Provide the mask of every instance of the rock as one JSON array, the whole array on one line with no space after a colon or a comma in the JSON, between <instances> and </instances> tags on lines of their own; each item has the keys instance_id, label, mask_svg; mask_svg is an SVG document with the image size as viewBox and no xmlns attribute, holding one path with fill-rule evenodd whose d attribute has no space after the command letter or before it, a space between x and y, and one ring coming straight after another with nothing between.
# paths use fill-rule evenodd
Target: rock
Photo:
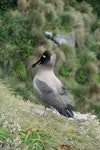
<instances>
[{"instance_id":1,"label":"rock","mask_svg":"<svg viewBox=\"0 0 100 150\"><path fill-rule=\"evenodd\" d=\"M53 41L53 46L55 46L65 44L69 45L73 47L75 47L75 41L76 41L74 33L71 33L63 35L58 34L54 37L53 38L53 34L54 33L47 31L44 33L47 38Z\"/></svg>"},{"instance_id":2,"label":"rock","mask_svg":"<svg viewBox=\"0 0 100 150\"><path fill-rule=\"evenodd\" d=\"M74 113L74 119L78 120L79 121L86 121L90 119L94 120L95 118L96 120L96 116L89 113L83 114L78 113Z\"/></svg>"},{"instance_id":3,"label":"rock","mask_svg":"<svg viewBox=\"0 0 100 150\"><path fill-rule=\"evenodd\" d=\"M82 114L79 112L74 112L74 118L68 118L69 120L73 120L74 119L80 121L78 122L83 122L84 124L90 120L90 119L93 120L97 118L96 116L89 113L83 114ZM42 115L44 114L44 110L39 108L32 108L32 111L37 114ZM48 108L45 110L50 111L54 114L58 116L61 115L54 109L48 109Z\"/></svg>"},{"instance_id":4,"label":"rock","mask_svg":"<svg viewBox=\"0 0 100 150\"><path fill-rule=\"evenodd\" d=\"M55 36L54 40L58 42L59 44L60 45L65 44L69 45L73 47L75 47L75 35L71 33L69 34L63 35L59 35L59 34Z\"/></svg>"},{"instance_id":5,"label":"rock","mask_svg":"<svg viewBox=\"0 0 100 150\"><path fill-rule=\"evenodd\" d=\"M32 108L33 111L37 114L43 115L44 114L44 110L37 108Z\"/></svg>"}]
</instances>

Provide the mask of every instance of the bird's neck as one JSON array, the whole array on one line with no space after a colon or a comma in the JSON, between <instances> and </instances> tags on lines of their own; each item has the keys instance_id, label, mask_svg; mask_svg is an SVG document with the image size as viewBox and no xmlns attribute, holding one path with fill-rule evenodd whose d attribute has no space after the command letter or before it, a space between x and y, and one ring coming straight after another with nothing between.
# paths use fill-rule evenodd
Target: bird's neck
<instances>
[{"instance_id":1,"label":"bird's neck","mask_svg":"<svg viewBox=\"0 0 100 150\"><path fill-rule=\"evenodd\" d=\"M38 71L38 73L45 72L53 72L53 67L51 66L46 66L44 65L40 67Z\"/></svg>"}]
</instances>

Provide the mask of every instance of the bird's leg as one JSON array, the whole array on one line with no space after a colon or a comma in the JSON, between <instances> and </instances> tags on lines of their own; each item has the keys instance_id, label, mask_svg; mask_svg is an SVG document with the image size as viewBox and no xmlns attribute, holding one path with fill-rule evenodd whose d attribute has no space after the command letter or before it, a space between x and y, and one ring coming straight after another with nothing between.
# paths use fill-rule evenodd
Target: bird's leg
<instances>
[{"instance_id":1,"label":"bird's leg","mask_svg":"<svg viewBox=\"0 0 100 150\"><path fill-rule=\"evenodd\" d=\"M44 111L43 115L46 116L46 106L44 106Z\"/></svg>"}]
</instances>

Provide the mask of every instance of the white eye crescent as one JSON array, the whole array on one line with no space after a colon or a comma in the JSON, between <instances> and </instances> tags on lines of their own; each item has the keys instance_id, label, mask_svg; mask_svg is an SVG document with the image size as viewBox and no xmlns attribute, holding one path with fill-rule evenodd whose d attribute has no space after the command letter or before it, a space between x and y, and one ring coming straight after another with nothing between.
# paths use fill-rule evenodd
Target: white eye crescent
<instances>
[{"instance_id":1,"label":"white eye crescent","mask_svg":"<svg viewBox=\"0 0 100 150\"><path fill-rule=\"evenodd\" d=\"M44 55L41 57L46 58L46 56Z\"/></svg>"}]
</instances>

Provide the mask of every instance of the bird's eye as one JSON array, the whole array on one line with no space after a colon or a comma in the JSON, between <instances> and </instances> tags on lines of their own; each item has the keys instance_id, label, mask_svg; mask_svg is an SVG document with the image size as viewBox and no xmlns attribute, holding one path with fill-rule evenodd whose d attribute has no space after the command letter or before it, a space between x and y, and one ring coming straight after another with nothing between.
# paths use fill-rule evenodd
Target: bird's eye
<instances>
[{"instance_id":1,"label":"bird's eye","mask_svg":"<svg viewBox=\"0 0 100 150\"><path fill-rule=\"evenodd\" d=\"M41 57L46 58L46 56L44 55Z\"/></svg>"}]
</instances>

